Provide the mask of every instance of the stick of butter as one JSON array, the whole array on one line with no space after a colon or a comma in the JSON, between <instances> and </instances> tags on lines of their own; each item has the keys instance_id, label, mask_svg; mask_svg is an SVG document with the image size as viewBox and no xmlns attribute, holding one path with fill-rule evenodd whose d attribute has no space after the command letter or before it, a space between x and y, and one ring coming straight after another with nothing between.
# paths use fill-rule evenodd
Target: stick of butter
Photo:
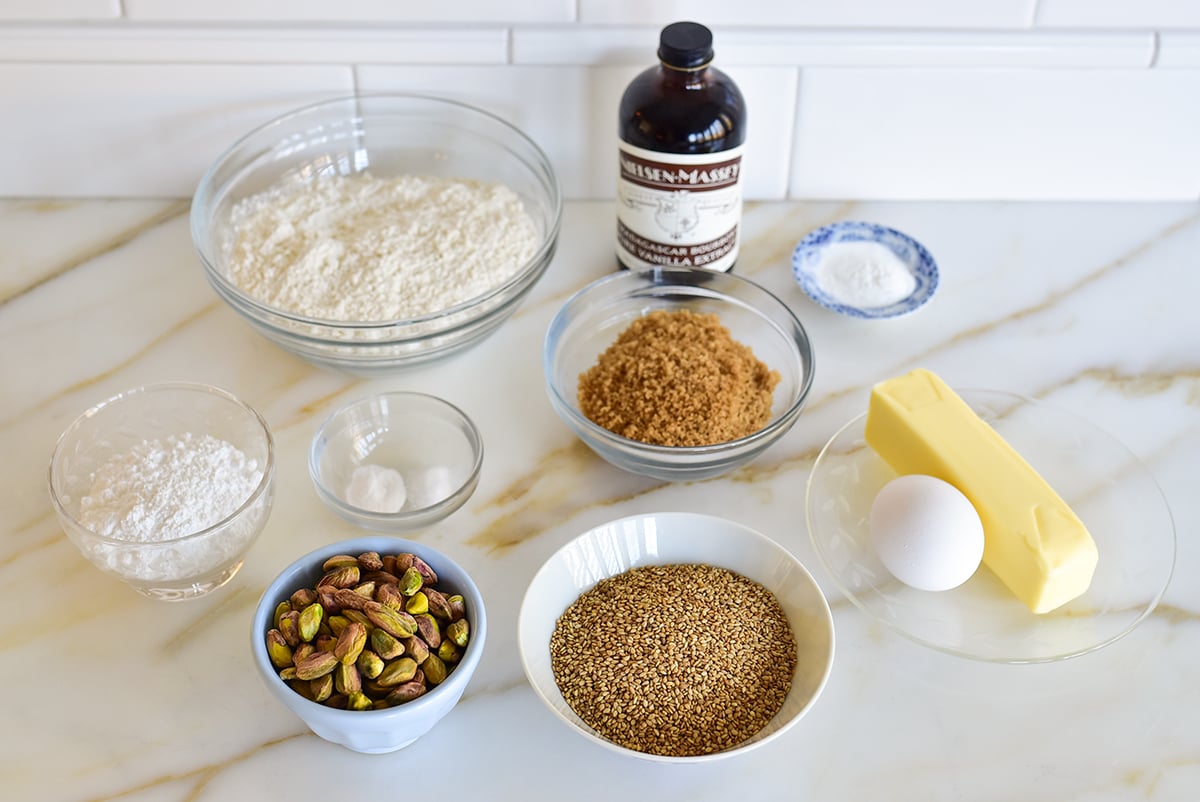
<instances>
[{"instance_id":1,"label":"stick of butter","mask_svg":"<svg viewBox=\"0 0 1200 802\"><path fill-rule=\"evenodd\" d=\"M1098 549L1083 523L1045 480L990 426L983 421L934 373L922 369L876 384L871 394L865 432L866 442L899 474L929 474L955 485L972 503L981 517L985 535L983 562L1033 613L1047 613L1083 594L1090 584L1098 558Z\"/></svg>"}]
</instances>

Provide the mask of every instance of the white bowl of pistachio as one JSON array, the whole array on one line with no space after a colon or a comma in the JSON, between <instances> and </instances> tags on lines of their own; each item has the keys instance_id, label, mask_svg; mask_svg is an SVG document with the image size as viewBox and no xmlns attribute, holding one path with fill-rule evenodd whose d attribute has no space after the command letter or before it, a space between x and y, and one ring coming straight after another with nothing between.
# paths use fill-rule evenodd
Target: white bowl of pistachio
<instances>
[{"instance_id":1,"label":"white bowl of pistachio","mask_svg":"<svg viewBox=\"0 0 1200 802\"><path fill-rule=\"evenodd\" d=\"M488 628L482 595L465 570L446 555L426 545L393 537L377 536L344 541L324 546L291 564L267 587L256 609L250 638L255 664L268 691L321 738L360 753L379 754L402 749L430 731L460 700L481 658Z\"/></svg>"}]
</instances>

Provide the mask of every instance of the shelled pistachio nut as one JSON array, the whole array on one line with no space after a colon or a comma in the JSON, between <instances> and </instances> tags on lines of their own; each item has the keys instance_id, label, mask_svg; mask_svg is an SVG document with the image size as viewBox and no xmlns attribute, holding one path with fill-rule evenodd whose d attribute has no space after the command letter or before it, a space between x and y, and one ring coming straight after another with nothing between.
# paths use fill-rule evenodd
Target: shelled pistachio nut
<instances>
[{"instance_id":1,"label":"shelled pistachio nut","mask_svg":"<svg viewBox=\"0 0 1200 802\"><path fill-rule=\"evenodd\" d=\"M393 610L376 602L369 602L364 610L370 622L397 638L405 638L410 637L418 631L418 622L414 620L413 616L401 611Z\"/></svg>"},{"instance_id":2,"label":"shelled pistachio nut","mask_svg":"<svg viewBox=\"0 0 1200 802\"><path fill-rule=\"evenodd\" d=\"M335 656L329 652L314 651L312 654L296 662L295 667L298 680L311 680L332 672L339 662Z\"/></svg>"},{"instance_id":3,"label":"shelled pistachio nut","mask_svg":"<svg viewBox=\"0 0 1200 802\"><path fill-rule=\"evenodd\" d=\"M274 609L270 628L265 634L267 655L281 680L303 697L332 708L352 710L384 709L416 699L444 681L460 661L470 634L463 597L434 587L439 579L433 568L414 554L381 555L373 551L357 555L335 555L321 565L323 572L315 586L297 589Z\"/></svg>"},{"instance_id":4,"label":"shelled pistachio nut","mask_svg":"<svg viewBox=\"0 0 1200 802\"><path fill-rule=\"evenodd\" d=\"M410 680L415 676L418 666L415 661L407 657L402 657L386 665L383 670L375 679L376 684L385 687L394 686Z\"/></svg>"},{"instance_id":5,"label":"shelled pistachio nut","mask_svg":"<svg viewBox=\"0 0 1200 802\"><path fill-rule=\"evenodd\" d=\"M350 622L338 637L333 649L334 655L345 665L353 664L366 645L368 636L365 626L356 622Z\"/></svg>"},{"instance_id":6,"label":"shelled pistachio nut","mask_svg":"<svg viewBox=\"0 0 1200 802\"><path fill-rule=\"evenodd\" d=\"M466 647L469 639L469 624L465 618L450 623L445 630L445 637L461 648Z\"/></svg>"},{"instance_id":7,"label":"shelled pistachio nut","mask_svg":"<svg viewBox=\"0 0 1200 802\"><path fill-rule=\"evenodd\" d=\"M405 650L403 642L381 628L375 628L370 635L370 640L372 648L383 660L390 660L402 656Z\"/></svg>"}]
</instances>

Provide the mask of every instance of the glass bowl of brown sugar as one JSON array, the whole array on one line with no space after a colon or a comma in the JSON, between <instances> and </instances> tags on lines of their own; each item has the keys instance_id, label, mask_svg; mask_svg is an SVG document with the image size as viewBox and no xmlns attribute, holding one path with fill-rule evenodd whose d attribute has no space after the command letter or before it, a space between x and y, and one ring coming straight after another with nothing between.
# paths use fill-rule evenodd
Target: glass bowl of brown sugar
<instances>
[{"instance_id":1,"label":"glass bowl of brown sugar","mask_svg":"<svg viewBox=\"0 0 1200 802\"><path fill-rule=\"evenodd\" d=\"M767 290L743 277L700 269L662 268L615 273L593 282L568 299L549 325L544 345L543 360L549 398L559 417L600 457L625 471L669 481L686 481L719 476L756 458L787 432L798 419L811 387L814 368L812 346L804 327L786 304Z\"/></svg>"}]
</instances>

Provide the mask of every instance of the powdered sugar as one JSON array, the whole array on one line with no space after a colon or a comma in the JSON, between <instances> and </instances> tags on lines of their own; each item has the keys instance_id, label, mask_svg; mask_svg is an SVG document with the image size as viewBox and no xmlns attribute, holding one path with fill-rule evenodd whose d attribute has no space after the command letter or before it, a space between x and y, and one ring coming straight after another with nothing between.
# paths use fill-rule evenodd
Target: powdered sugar
<instances>
[{"instance_id":1,"label":"powdered sugar","mask_svg":"<svg viewBox=\"0 0 1200 802\"><path fill-rule=\"evenodd\" d=\"M127 451L113 455L95 471L89 493L80 499L79 522L92 531L109 538L142 543L167 541L213 526L236 511L248 498L261 481L263 474L259 464L228 442L212 436L185 434L144 441Z\"/></svg>"},{"instance_id":2,"label":"powdered sugar","mask_svg":"<svg viewBox=\"0 0 1200 802\"><path fill-rule=\"evenodd\" d=\"M443 310L496 288L516 273L533 255L539 243L536 227L515 192L503 185L469 180L411 176L384 179L361 174L319 179L299 186L279 187L242 200L233 210L234 239L229 266L229 278L249 295L269 305L301 316L326 320L380 322L412 318Z\"/></svg>"}]
</instances>

